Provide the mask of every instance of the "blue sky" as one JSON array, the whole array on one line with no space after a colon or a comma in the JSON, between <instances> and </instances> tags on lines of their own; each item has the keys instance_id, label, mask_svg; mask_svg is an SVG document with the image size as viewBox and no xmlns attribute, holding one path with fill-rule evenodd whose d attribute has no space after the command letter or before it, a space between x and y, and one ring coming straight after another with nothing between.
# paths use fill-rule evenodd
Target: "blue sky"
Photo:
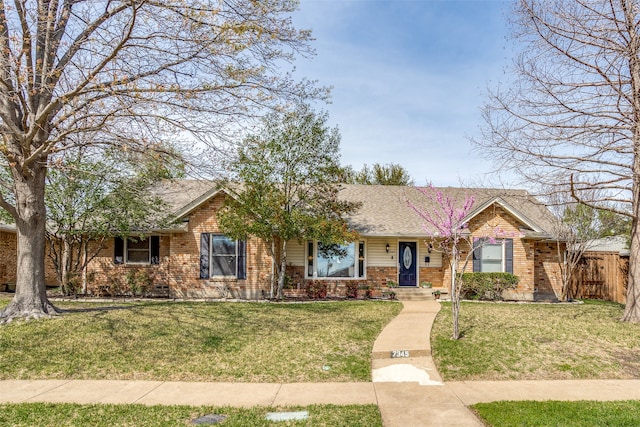
<instances>
[{"instance_id":1,"label":"blue sky","mask_svg":"<svg viewBox=\"0 0 640 427\"><path fill-rule=\"evenodd\" d=\"M342 136L342 162L360 169L364 163L399 163L405 167L419 185L430 181L436 186L483 185L495 184L497 180L491 162L481 157L468 140L468 136L478 136L482 123L480 108L484 104L486 88L506 79L505 67L510 61L506 16L510 6L508 2L496 0L454 0L444 1L422 0L301 0L300 10L293 17L296 27L313 29L317 56L309 60L296 60L297 74L333 87L331 104L321 107L329 112L332 125L338 125Z\"/></svg>"}]
</instances>

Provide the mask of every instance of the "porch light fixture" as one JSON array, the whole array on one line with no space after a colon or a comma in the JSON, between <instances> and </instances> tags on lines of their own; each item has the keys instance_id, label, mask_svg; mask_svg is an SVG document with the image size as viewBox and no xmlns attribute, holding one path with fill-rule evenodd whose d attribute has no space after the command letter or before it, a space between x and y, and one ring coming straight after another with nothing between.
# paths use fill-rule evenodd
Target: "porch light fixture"
<instances>
[{"instance_id":1,"label":"porch light fixture","mask_svg":"<svg viewBox=\"0 0 640 427\"><path fill-rule=\"evenodd\" d=\"M388 253L390 249L390 246L388 242L386 245L386 252Z\"/></svg>"}]
</instances>

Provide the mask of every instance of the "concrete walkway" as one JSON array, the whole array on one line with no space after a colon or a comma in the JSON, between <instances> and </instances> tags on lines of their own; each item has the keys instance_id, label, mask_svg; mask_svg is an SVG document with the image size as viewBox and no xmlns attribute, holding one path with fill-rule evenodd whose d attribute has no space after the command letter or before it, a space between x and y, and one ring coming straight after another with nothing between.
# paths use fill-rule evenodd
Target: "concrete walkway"
<instances>
[{"instance_id":1,"label":"concrete walkway","mask_svg":"<svg viewBox=\"0 0 640 427\"><path fill-rule=\"evenodd\" d=\"M372 359L372 383L240 383L137 381L45 380L14 380L0 381L0 402L12 402L138 403L147 405L168 404L250 407L255 405L274 406L321 404L378 404L386 427L403 426L483 426L467 408L470 404L503 400L640 400L640 380L499 381L442 382L431 357L430 334L432 323L441 306L437 301L404 301L401 313L386 326L374 343Z\"/></svg>"},{"instance_id":2,"label":"concrete walkway","mask_svg":"<svg viewBox=\"0 0 640 427\"><path fill-rule=\"evenodd\" d=\"M404 426L479 426L483 425L449 387L443 383L431 357L430 336L431 328L436 315L440 309L440 304L434 300L425 301L403 301L404 307L400 314L387 325L376 340L373 347L372 378L385 427Z\"/></svg>"}]
</instances>

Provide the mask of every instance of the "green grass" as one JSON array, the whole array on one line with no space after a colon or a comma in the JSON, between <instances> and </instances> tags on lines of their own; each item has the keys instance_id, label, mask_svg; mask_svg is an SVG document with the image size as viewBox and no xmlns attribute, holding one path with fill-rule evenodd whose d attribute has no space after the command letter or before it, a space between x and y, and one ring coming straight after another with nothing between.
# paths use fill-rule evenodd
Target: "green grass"
<instances>
[{"instance_id":1,"label":"green grass","mask_svg":"<svg viewBox=\"0 0 640 427\"><path fill-rule=\"evenodd\" d=\"M533 427L537 426L544 427L600 427L604 426L627 427L635 427L640 425L640 401L624 401L602 402L585 401L571 402L548 401L540 402L531 401L515 402L480 403L471 407L484 421L488 426L511 427Z\"/></svg>"},{"instance_id":2,"label":"green grass","mask_svg":"<svg viewBox=\"0 0 640 427\"><path fill-rule=\"evenodd\" d=\"M580 379L619 379L640 378L640 324L619 322L623 308L619 304L599 302L571 305L543 304L462 303L460 315L460 327L462 338L457 341L449 339L452 333L450 304L445 302L435 321L431 337L432 352L437 368L445 380Z\"/></svg>"},{"instance_id":3,"label":"green grass","mask_svg":"<svg viewBox=\"0 0 640 427\"><path fill-rule=\"evenodd\" d=\"M266 413L274 411L296 411L305 410L309 412L309 420L278 422L277 426L383 426L379 410L376 405L355 405L345 406L323 405L313 405L306 407L280 408L254 407L250 409L230 408L175 406L111 405L94 405L29 403L27 404L0 404L0 425L15 426L39 426L43 427L76 426L106 427L117 426L154 427L191 425L192 420L203 415L218 414L227 416L224 422L219 424L228 427L247 427L272 426L277 424L265 420Z\"/></svg>"},{"instance_id":4,"label":"green grass","mask_svg":"<svg viewBox=\"0 0 640 427\"><path fill-rule=\"evenodd\" d=\"M385 302L338 302L299 304L186 302L182 303L129 303L125 304L59 303L67 312L58 318L26 322L16 322L0 327L0 379L128 379L181 381L290 382L370 381L370 360L373 342L381 330L401 309L401 304Z\"/></svg>"}]
</instances>

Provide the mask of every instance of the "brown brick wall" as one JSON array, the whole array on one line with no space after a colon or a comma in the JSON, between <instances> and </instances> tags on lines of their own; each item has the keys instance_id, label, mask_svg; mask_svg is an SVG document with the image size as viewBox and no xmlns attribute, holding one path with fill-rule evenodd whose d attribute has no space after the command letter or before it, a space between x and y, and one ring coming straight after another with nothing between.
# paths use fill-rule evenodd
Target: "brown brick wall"
<instances>
[{"instance_id":1,"label":"brown brick wall","mask_svg":"<svg viewBox=\"0 0 640 427\"><path fill-rule=\"evenodd\" d=\"M397 282L398 279L397 274L397 267L372 267L368 266L366 270L367 278L367 284L373 287L386 287L389 280Z\"/></svg>"},{"instance_id":2,"label":"brown brick wall","mask_svg":"<svg viewBox=\"0 0 640 427\"><path fill-rule=\"evenodd\" d=\"M169 254L170 240L169 236L160 236L160 262L158 265L142 264L114 264L113 260L114 254L114 238L106 238L97 256L89 263L87 270L87 291L93 294L97 294L101 293L100 288L111 286L115 281L122 290L128 291L125 278L127 273L132 270L146 270L151 277L154 285L161 285L168 284L169 278ZM95 253L97 242L90 249L90 253Z\"/></svg>"},{"instance_id":3,"label":"brown brick wall","mask_svg":"<svg viewBox=\"0 0 640 427\"><path fill-rule=\"evenodd\" d=\"M445 287L444 282L445 268L421 267L420 269L419 278L420 282L431 282L434 287Z\"/></svg>"},{"instance_id":4,"label":"brown brick wall","mask_svg":"<svg viewBox=\"0 0 640 427\"><path fill-rule=\"evenodd\" d=\"M233 295L242 298L262 298L264 292L269 292L271 269L272 271L271 259L264 244L261 240L252 238L247 241L247 280L227 279L199 279L200 233L216 233L220 231L216 213L222 206L224 202L224 196L220 195L207 202L189 216L188 233L173 234L171 245L171 263L170 286L176 297L214 297L218 295L217 287L227 285L231 290Z\"/></svg>"},{"instance_id":5,"label":"brown brick wall","mask_svg":"<svg viewBox=\"0 0 640 427\"><path fill-rule=\"evenodd\" d=\"M242 298L260 298L268 294L272 267L266 246L260 239L250 239L247 243L247 279L199 279L200 234L220 232L216 213L222 206L225 196L218 196L204 204L189 216L188 231L184 233L175 233L161 238L161 263L157 266L115 266L112 261L113 251L113 240L108 241L100 256L91 265L94 286L115 277L123 277L128 268L148 268L158 282L169 285L172 297L202 298L219 297L219 286L227 285L234 296ZM540 243L523 239L520 234L518 221L497 204L488 208L473 219L469 227L473 237L513 238L514 248L514 273L521 279L517 289L506 297L523 300L532 300L536 287L540 290L557 288L557 257L554 244ZM445 257L442 268L420 267L419 280L431 282L435 287L449 286L451 274ZM367 283L374 288L386 286L388 280L397 280L397 267L368 267L367 269ZM299 283L304 287L304 266L289 266L286 271L295 284ZM326 281L330 286L330 294L342 294L345 280L337 281ZM471 259L466 271L472 271Z\"/></svg>"},{"instance_id":6,"label":"brown brick wall","mask_svg":"<svg viewBox=\"0 0 640 427\"><path fill-rule=\"evenodd\" d=\"M271 259L268 254L264 243L257 239L250 239L247 243L247 280L239 280L234 278L222 279L200 279L200 233L220 233L216 212L223 206L224 196L220 195L205 203L189 216L188 231L184 233L175 233L161 237L160 246L160 265L113 265L113 239L109 239L98 257L90 263L89 272L92 279L91 290L106 284L115 277L122 281L127 271L131 269L146 269L154 278L156 284L165 284L170 287L170 297L185 298L216 298L220 296L220 287L227 286L234 297L245 298L261 298L269 289L271 269Z\"/></svg>"},{"instance_id":7,"label":"brown brick wall","mask_svg":"<svg viewBox=\"0 0 640 427\"><path fill-rule=\"evenodd\" d=\"M15 233L4 232L0 232L0 285L11 283L15 283L16 275L16 259L17 241Z\"/></svg>"},{"instance_id":8,"label":"brown brick wall","mask_svg":"<svg viewBox=\"0 0 640 427\"><path fill-rule=\"evenodd\" d=\"M559 298L562 294L562 284L560 268L558 261L557 243L553 242L536 242L535 247L536 260L535 263L535 285L538 294L545 294L547 295L554 294Z\"/></svg>"},{"instance_id":9,"label":"brown brick wall","mask_svg":"<svg viewBox=\"0 0 640 427\"><path fill-rule=\"evenodd\" d=\"M500 206L494 204L476 216L468 225L473 238L490 237L499 238L509 238L513 240L513 273L521 279L516 289L505 293L505 298L520 300L533 300L538 280L536 276L539 268L538 256L535 241L523 239L519 230L520 224L516 219ZM443 262L444 268L443 283L450 287L451 273L448 267L448 262L445 258ZM469 272L473 271L472 259L470 258L465 271ZM461 259L464 261L469 248L464 248ZM552 262L551 257L545 261ZM462 262L459 268L463 267Z\"/></svg>"}]
</instances>

